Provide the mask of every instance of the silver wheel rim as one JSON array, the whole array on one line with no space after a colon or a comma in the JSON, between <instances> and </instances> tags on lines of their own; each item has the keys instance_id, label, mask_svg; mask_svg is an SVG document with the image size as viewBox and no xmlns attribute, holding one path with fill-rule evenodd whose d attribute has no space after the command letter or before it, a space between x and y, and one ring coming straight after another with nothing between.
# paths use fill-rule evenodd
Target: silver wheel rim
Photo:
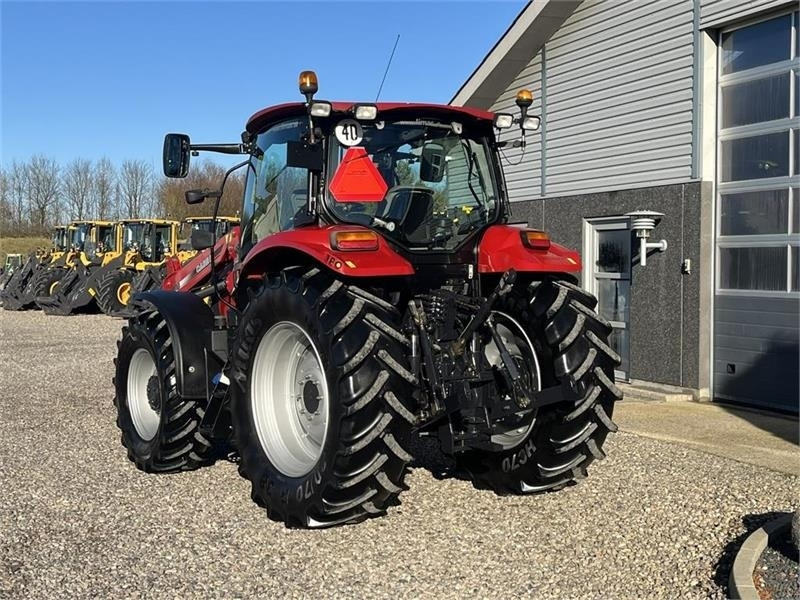
<instances>
[{"instance_id":1,"label":"silver wheel rim","mask_svg":"<svg viewBox=\"0 0 800 600\"><path fill-rule=\"evenodd\" d=\"M250 384L251 409L255 428L262 448L270 462L283 474L290 477L301 477L310 472L319 460L327 435L329 416L329 401L328 386L319 352L308 334L295 323L283 321L274 325L265 333L258 346L254 359Z\"/></svg>"},{"instance_id":2,"label":"silver wheel rim","mask_svg":"<svg viewBox=\"0 0 800 600\"><path fill-rule=\"evenodd\" d=\"M519 322L509 315L498 311L492 311L493 317L497 331L511 355L516 358L531 361L530 373L534 378L532 391L541 391L541 375L538 357L529 337ZM491 441L502 446L502 450L507 450L520 444L527 438L535 422L535 413L527 425L503 433L491 435ZM485 347L485 355L489 364L498 368L502 363L499 351L492 339ZM520 341L524 341L525 348L520 347Z\"/></svg>"},{"instance_id":3,"label":"silver wheel rim","mask_svg":"<svg viewBox=\"0 0 800 600\"><path fill-rule=\"evenodd\" d=\"M148 397L148 384L151 378L157 375L155 363L150 352L146 349L140 348L134 352L129 365L127 383L127 401L134 426L139 436L146 441L152 440L158 430L160 422L160 414L151 407Z\"/></svg>"}]
</instances>

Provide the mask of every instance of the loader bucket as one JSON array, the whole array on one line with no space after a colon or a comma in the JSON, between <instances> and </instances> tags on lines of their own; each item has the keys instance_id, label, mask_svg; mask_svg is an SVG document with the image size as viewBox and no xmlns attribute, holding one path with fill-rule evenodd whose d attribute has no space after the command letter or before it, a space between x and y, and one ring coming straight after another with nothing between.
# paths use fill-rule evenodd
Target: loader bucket
<instances>
[{"instance_id":1,"label":"loader bucket","mask_svg":"<svg viewBox=\"0 0 800 600\"><path fill-rule=\"evenodd\" d=\"M34 294L33 283L36 277L37 273L46 267L33 256L19 272L19 278L13 278L0 294L4 309L14 311L24 310L30 308L36 308Z\"/></svg>"},{"instance_id":2,"label":"loader bucket","mask_svg":"<svg viewBox=\"0 0 800 600\"><path fill-rule=\"evenodd\" d=\"M47 315L67 315L79 312L89 312L96 305L91 284L96 281L95 275L99 269L91 269L83 267L71 270L60 282L53 295L49 296L37 297L36 302Z\"/></svg>"}]
</instances>

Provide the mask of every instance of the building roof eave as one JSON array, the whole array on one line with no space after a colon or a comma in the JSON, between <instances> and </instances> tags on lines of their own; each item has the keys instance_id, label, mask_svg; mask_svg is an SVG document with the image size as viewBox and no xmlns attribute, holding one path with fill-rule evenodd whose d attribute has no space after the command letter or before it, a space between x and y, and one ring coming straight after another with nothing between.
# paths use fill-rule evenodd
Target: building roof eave
<instances>
[{"instance_id":1,"label":"building roof eave","mask_svg":"<svg viewBox=\"0 0 800 600\"><path fill-rule=\"evenodd\" d=\"M508 29L484 58L480 64L451 99L450 104L461 106L467 106L488 110L501 92L507 89L514 79L544 44L584 0L534 0L527 4Z\"/></svg>"}]
</instances>

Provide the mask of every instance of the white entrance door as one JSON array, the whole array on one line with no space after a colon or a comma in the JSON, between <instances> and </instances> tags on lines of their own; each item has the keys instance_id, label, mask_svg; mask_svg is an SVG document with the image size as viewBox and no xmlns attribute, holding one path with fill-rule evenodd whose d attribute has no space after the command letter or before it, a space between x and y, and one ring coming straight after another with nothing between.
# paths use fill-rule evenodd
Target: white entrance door
<instances>
[{"instance_id":1,"label":"white entrance door","mask_svg":"<svg viewBox=\"0 0 800 600\"><path fill-rule=\"evenodd\" d=\"M627 217L597 219L588 221L585 227L584 284L598 299L597 312L612 324L613 329L609 343L620 356L622 361L615 373L617 380L628 380L630 363L629 317L631 266L631 235Z\"/></svg>"}]
</instances>

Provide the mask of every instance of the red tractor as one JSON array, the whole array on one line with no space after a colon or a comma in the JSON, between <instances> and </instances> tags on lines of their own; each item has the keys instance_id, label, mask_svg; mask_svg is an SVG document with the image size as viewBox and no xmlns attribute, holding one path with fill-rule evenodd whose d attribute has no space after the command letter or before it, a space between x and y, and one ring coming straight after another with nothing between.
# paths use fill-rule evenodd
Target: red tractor
<instances>
[{"instance_id":1,"label":"red tractor","mask_svg":"<svg viewBox=\"0 0 800 600\"><path fill-rule=\"evenodd\" d=\"M318 83L313 72L302 72L299 87L306 101L268 107L249 118L240 144L193 145L185 134L167 134L164 147L164 174L184 178L194 151L245 153L248 170L237 256L226 278L217 277L215 253L208 253L214 308L194 293L158 290L140 294L133 300L138 312L128 323L119 345L115 377L117 420L129 458L145 472L190 470L213 462L220 447L232 446L238 455L240 474L252 483L252 497L270 517L293 527L320 527L353 522L385 512L402 490L414 436L433 436L477 486L503 494L559 490L586 476L589 463L602 457L606 434L617 429L611 419L614 402L621 397L612 377L619 358L609 344L610 325L594 312L596 299L576 285L581 265L578 254L552 242L546 233L509 223L511 209L500 164L497 129L519 127L522 146L526 130L538 128L538 118L527 114L531 93L518 94L521 115L495 114L475 109L426 104L328 102L314 99ZM221 190L186 191L189 203L221 198ZM213 234L196 236L195 248L211 248L216 243Z\"/></svg>"}]
</instances>

